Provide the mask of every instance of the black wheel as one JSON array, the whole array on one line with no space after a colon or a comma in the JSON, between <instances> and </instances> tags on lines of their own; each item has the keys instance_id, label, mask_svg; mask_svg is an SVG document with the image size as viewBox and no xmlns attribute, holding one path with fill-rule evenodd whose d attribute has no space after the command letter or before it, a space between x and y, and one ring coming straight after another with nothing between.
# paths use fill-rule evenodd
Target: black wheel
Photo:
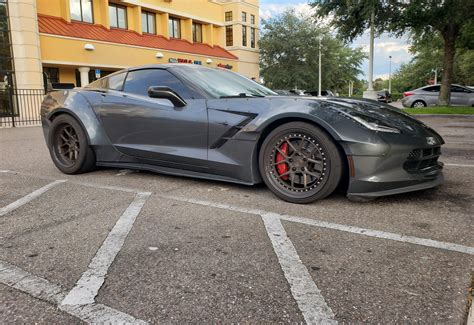
<instances>
[{"instance_id":1,"label":"black wheel","mask_svg":"<svg viewBox=\"0 0 474 325\"><path fill-rule=\"evenodd\" d=\"M319 128L310 124L301 122L292 122L280 126L271 132L263 142L259 155L259 167L262 178L271 191L283 200L294 203L309 203L324 198L332 193L340 183L342 172L342 159L337 147L329 136Z\"/></svg>"},{"instance_id":2,"label":"black wheel","mask_svg":"<svg viewBox=\"0 0 474 325\"><path fill-rule=\"evenodd\" d=\"M422 108L427 106L425 102L420 100L416 100L412 105L413 108Z\"/></svg>"},{"instance_id":3,"label":"black wheel","mask_svg":"<svg viewBox=\"0 0 474 325\"><path fill-rule=\"evenodd\" d=\"M96 161L95 154L91 147L88 144L85 132L76 120L72 116L64 114L55 118L50 127L49 149L53 161L57 168L64 173L69 174L78 174L90 171L94 169Z\"/></svg>"}]
</instances>

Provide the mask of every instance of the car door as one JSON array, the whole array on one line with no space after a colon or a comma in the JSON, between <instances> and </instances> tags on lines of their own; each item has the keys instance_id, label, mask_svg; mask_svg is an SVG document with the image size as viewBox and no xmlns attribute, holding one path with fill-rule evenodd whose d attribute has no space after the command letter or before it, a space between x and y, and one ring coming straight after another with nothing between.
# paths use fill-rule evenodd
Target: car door
<instances>
[{"instance_id":1,"label":"car door","mask_svg":"<svg viewBox=\"0 0 474 325\"><path fill-rule=\"evenodd\" d=\"M469 105L469 90L466 89L462 87L454 85L451 85L451 96L450 103L453 105L460 105L465 106Z\"/></svg>"},{"instance_id":2,"label":"car door","mask_svg":"<svg viewBox=\"0 0 474 325\"><path fill-rule=\"evenodd\" d=\"M422 100L424 100L428 107L429 106L435 105L437 104L440 90L440 85L433 85L435 86L431 86L423 88L421 89L423 90L422 95L423 96Z\"/></svg>"},{"instance_id":3,"label":"car door","mask_svg":"<svg viewBox=\"0 0 474 325\"><path fill-rule=\"evenodd\" d=\"M206 169L208 124L206 103L204 98L199 98L182 82L166 69L147 69L135 70L128 72L122 89L116 90L110 90L105 93L99 112L105 130L115 148L123 154L137 158L148 163L170 167L187 169L200 171ZM167 99L150 98L147 91L150 86L167 86L176 92L187 104L183 107L176 107Z\"/></svg>"}]
</instances>

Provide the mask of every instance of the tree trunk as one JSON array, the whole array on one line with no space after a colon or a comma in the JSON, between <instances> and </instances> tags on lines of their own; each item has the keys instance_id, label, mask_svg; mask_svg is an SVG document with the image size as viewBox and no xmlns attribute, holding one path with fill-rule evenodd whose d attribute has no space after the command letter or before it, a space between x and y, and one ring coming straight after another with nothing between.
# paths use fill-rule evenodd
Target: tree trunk
<instances>
[{"instance_id":1,"label":"tree trunk","mask_svg":"<svg viewBox=\"0 0 474 325\"><path fill-rule=\"evenodd\" d=\"M459 27L453 24L448 24L442 32L444 43L443 69L442 76L441 88L438 100L438 105L447 106L450 104L451 89L451 85L453 80L453 73L455 50L455 44L457 37L459 33Z\"/></svg>"}]
</instances>

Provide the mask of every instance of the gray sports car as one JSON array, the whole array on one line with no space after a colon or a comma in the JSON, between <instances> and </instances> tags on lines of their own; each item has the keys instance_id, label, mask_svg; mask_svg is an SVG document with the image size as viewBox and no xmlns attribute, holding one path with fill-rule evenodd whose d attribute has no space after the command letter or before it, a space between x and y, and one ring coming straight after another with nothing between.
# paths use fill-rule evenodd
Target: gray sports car
<instances>
[{"instance_id":1,"label":"gray sports car","mask_svg":"<svg viewBox=\"0 0 474 325\"><path fill-rule=\"evenodd\" d=\"M84 88L52 92L46 96L42 106L42 122L46 141L54 164L64 173L75 174L90 171L96 166L103 166L147 170L161 173L219 180L252 185L263 181L273 193L284 200L296 203L306 203L329 196L339 185L351 197L374 197L430 188L443 183L442 165L438 160L443 139L433 130L414 118L392 107L373 101L337 98L322 98L281 96L253 81L227 70L180 64L143 66L120 71L96 81Z\"/></svg>"}]
</instances>

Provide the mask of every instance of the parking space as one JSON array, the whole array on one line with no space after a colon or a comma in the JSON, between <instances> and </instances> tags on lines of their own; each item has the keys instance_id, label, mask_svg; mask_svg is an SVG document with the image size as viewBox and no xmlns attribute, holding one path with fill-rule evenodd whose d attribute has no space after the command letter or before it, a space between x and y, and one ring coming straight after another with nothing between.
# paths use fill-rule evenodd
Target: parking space
<instances>
[{"instance_id":1,"label":"parking space","mask_svg":"<svg viewBox=\"0 0 474 325\"><path fill-rule=\"evenodd\" d=\"M447 143L443 149L446 183L439 188L378 199L368 203L354 203L337 193L325 200L309 205L295 205L278 200L263 186L248 187L231 184L115 169L104 169L78 176L65 175L56 170L49 158L40 128L0 129L0 321L5 322L68 323L95 322L303 322L388 322L465 323L474 261L473 215L474 187L474 119L428 117L425 122L441 132Z\"/></svg>"}]
</instances>

